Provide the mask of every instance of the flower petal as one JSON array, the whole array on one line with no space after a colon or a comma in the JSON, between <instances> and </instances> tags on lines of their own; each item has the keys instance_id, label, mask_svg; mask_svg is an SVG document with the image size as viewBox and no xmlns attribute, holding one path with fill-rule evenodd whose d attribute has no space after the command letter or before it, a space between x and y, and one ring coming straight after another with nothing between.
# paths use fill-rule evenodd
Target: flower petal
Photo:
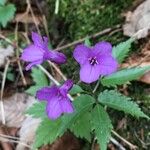
<instances>
[{"instance_id":1,"label":"flower petal","mask_svg":"<svg viewBox=\"0 0 150 150\"><path fill-rule=\"evenodd\" d=\"M44 36L43 37L43 44L41 46L44 51L47 52L49 51L48 44L48 38Z\"/></svg>"},{"instance_id":2,"label":"flower petal","mask_svg":"<svg viewBox=\"0 0 150 150\"><path fill-rule=\"evenodd\" d=\"M48 48L48 38L45 36L43 36L43 44L47 46Z\"/></svg>"},{"instance_id":3,"label":"flower petal","mask_svg":"<svg viewBox=\"0 0 150 150\"><path fill-rule=\"evenodd\" d=\"M75 49L73 53L73 56L77 62L81 65L83 65L88 59L90 52L90 48L89 48L83 44L79 44L81 45L78 45Z\"/></svg>"},{"instance_id":4,"label":"flower petal","mask_svg":"<svg viewBox=\"0 0 150 150\"><path fill-rule=\"evenodd\" d=\"M44 59L43 58L44 53L42 49L36 46L32 45L31 45L26 48L24 50L22 54L21 59L28 62L36 61L40 59Z\"/></svg>"},{"instance_id":5,"label":"flower petal","mask_svg":"<svg viewBox=\"0 0 150 150\"><path fill-rule=\"evenodd\" d=\"M46 53L45 52L45 57L46 59L50 59L51 61L56 63L59 64L65 63L67 58L66 57L64 54L56 51L51 51L53 50L49 51Z\"/></svg>"},{"instance_id":6,"label":"flower petal","mask_svg":"<svg viewBox=\"0 0 150 150\"><path fill-rule=\"evenodd\" d=\"M94 46L94 48L93 53L94 51L95 55L100 55L98 54L102 55L103 53L103 55L107 54L105 55L110 54L111 54L112 50L112 45L108 42L103 41L98 43Z\"/></svg>"},{"instance_id":7,"label":"flower petal","mask_svg":"<svg viewBox=\"0 0 150 150\"><path fill-rule=\"evenodd\" d=\"M31 63L29 63L26 67L26 71L30 70L32 67L42 63L44 61L42 60L38 60L36 61L35 61Z\"/></svg>"},{"instance_id":8,"label":"flower petal","mask_svg":"<svg viewBox=\"0 0 150 150\"><path fill-rule=\"evenodd\" d=\"M43 41L41 36L37 33L36 32L32 32L32 36L31 34L32 37L32 41L33 39L34 45L35 45L39 47L41 47L42 44L43 46Z\"/></svg>"},{"instance_id":9,"label":"flower petal","mask_svg":"<svg viewBox=\"0 0 150 150\"><path fill-rule=\"evenodd\" d=\"M32 39L34 43L34 45L41 48L45 50L48 50L48 38L44 36L43 37L38 34L39 33L32 32Z\"/></svg>"},{"instance_id":10,"label":"flower petal","mask_svg":"<svg viewBox=\"0 0 150 150\"><path fill-rule=\"evenodd\" d=\"M98 65L95 65L93 66L89 63L84 64L81 68L80 73L80 80L86 83L91 83L99 79L100 74L100 70Z\"/></svg>"},{"instance_id":11,"label":"flower petal","mask_svg":"<svg viewBox=\"0 0 150 150\"><path fill-rule=\"evenodd\" d=\"M45 87L37 91L36 96L38 99L38 100L43 101L41 100L45 100L49 101L52 97L57 95L58 91L58 89L55 85L51 87Z\"/></svg>"},{"instance_id":12,"label":"flower petal","mask_svg":"<svg viewBox=\"0 0 150 150\"><path fill-rule=\"evenodd\" d=\"M34 45L39 46L37 47L41 47L42 43L43 45L43 40L41 36L37 33L36 32L32 32L31 36L34 43Z\"/></svg>"},{"instance_id":13,"label":"flower petal","mask_svg":"<svg viewBox=\"0 0 150 150\"><path fill-rule=\"evenodd\" d=\"M111 74L116 71L118 67L118 62L110 55L105 56L107 55L101 55L101 57L99 57L100 64L99 65L100 71L100 75L107 75Z\"/></svg>"},{"instance_id":14,"label":"flower petal","mask_svg":"<svg viewBox=\"0 0 150 150\"><path fill-rule=\"evenodd\" d=\"M66 82L62 85L60 89L62 89L66 91L67 92L71 89L73 85L73 81L69 79L70 80L64 81Z\"/></svg>"},{"instance_id":15,"label":"flower petal","mask_svg":"<svg viewBox=\"0 0 150 150\"><path fill-rule=\"evenodd\" d=\"M73 106L71 102L68 98L65 98L61 100L60 101L62 107L62 111L65 113L72 113L74 110Z\"/></svg>"},{"instance_id":16,"label":"flower petal","mask_svg":"<svg viewBox=\"0 0 150 150\"><path fill-rule=\"evenodd\" d=\"M60 115L61 117L62 112L63 114L62 106L61 106L59 97L55 96L56 97L51 97L53 98L49 101L48 101L46 109L47 114L50 119L54 120L58 118Z\"/></svg>"}]
</instances>

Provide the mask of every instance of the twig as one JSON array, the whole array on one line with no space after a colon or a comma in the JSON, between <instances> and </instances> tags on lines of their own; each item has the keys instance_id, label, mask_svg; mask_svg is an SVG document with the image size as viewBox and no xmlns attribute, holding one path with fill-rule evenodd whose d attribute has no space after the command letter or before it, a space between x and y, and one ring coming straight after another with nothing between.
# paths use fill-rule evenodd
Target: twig
<instances>
[{"instance_id":1,"label":"twig","mask_svg":"<svg viewBox=\"0 0 150 150\"><path fill-rule=\"evenodd\" d=\"M136 132L135 133L134 131L135 135L142 145L146 150L147 147L147 143L146 143L141 139L139 138Z\"/></svg>"},{"instance_id":2,"label":"twig","mask_svg":"<svg viewBox=\"0 0 150 150\"><path fill-rule=\"evenodd\" d=\"M1 111L2 119L2 123L5 124L5 115L3 101L3 95L4 89L6 78L7 72L10 62L11 61L7 60L7 63L6 63L4 71L3 76L1 87L0 103Z\"/></svg>"},{"instance_id":3,"label":"twig","mask_svg":"<svg viewBox=\"0 0 150 150\"><path fill-rule=\"evenodd\" d=\"M117 25L113 28L108 28L104 30L89 36L88 35L89 38L93 38L103 35L112 31L115 29L117 29L121 27L120 25ZM59 51L67 48L82 42L88 37L87 36L71 43L65 45L57 48L54 50L59 50Z\"/></svg>"},{"instance_id":4,"label":"twig","mask_svg":"<svg viewBox=\"0 0 150 150\"><path fill-rule=\"evenodd\" d=\"M94 136L91 147L91 150L94 150L95 149L95 145L96 139Z\"/></svg>"},{"instance_id":5,"label":"twig","mask_svg":"<svg viewBox=\"0 0 150 150\"><path fill-rule=\"evenodd\" d=\"M19 55L18 42L18 22L16 23L15 34L16 48L16 52L17 62L19 70L22 80L23 83L26 87L27 83L26 80L24 76L22 67L20 62Z\"/></svg>"},{"instance_id":6,"label":"twig","mask_svg":"<svg viewBox=\"0 0 150 150\"><path fill-rule=\"evenodd\" d=\"M18 137L11 136L3 134L0 134L0 137L8 138L9 139L20 140L20 138Z\"/></svg>"},{"instance_id":7,"label":"twig","mask_svg":"<svg viewBox=\"0 0 150 150\"><path fill-rule=\"evenodd\" d=\"M47 21L45 15L43 15L42 19L43 17L43 23L46 34L50 42L50 38L48 28Z\"/></svg>"},{"instance_id":8,"label":"twig","mask_svg":"<svg viewBox=\"0 0 150 150\"><path fill-rule=\"evenodd\" d=\"M49 77L52 82L58 86L60 86L60 84L56 79L55 81L55 77L54 79L51 75L43 66L39 65L37 66Z\"/></svg>"},{"instance_id":9,"label":"twig","mask_svg":"<svg viewBox=\"0 0 150 150\"><path fill-rule=\"evenodd\" d=\"M21 144L31 149L31 146L30 146L25 143L11 139L8 139L4 137L0 136L0 141L6 142L10 142L14 143Z\"/></svg>"},{"instance_id":10,"label":"twig","mask_svg":"<svg viewBox=\"0 0 150 150\"><path fill-rule=\"evenodd\" d=\"M138 148L136 147L138 146L134 145L122 137L117 133L113 130L112 129L112 133L121 140L125 143L132 149L134 150Z\"/></svg>"},{"instance_id":11,"label":"twig","mask_svg":"<svg viewBox=\"0 0 150 150\"><path fill-rule=\"evenodd\" d=\"M112 35L119 32L123 30L122 28L118 28L109 33L109 36L113 36Z\"/></svg>"},{"instance_id":12,"label":"twig","mask_svg":"<svg viewBox=\"0 0 150 150\"><path fill-rule=\"evenodd\" d=\"M35 24L37 30L40 35L41 35L41 33L36 21L35 16L30 3L30 0L26 0L26 2L28 6L31 13L31 15Z\"/></svg>"},{"instance_id":13,"label":"twig","mask_svg":"<svg viewBox=\"0 0 150 150\"><path fill-rule=\"evenodd\" d=\"M0 38L6 41L6 42L10 44L14 47L15 46L13 42L12 41L1 34L0 33Z\"/></svg>"},{"instance_id":14,"label":"twig","mask_svg":"<svg viewBox=\"0 0 150 150\"><path fill-rule=\"evenodd\" d=\"M62 46L65 40L65 38L63 38L58 44L56 48L61 46L61 44Z\"/></svg>"},{"instance_id":15,"label":"twig","mask_svg":"<svg viewBox=\"0 0 150 150\"><path fill-rule=\"evenodd\" d=\"M16 44L6 37L1 34L0 33L0 38L4 40L15 48L16 48ZM22 51L24 51L22 49L18 47L19 50Z\"/></svg>"},{"instance_id":16,"label":"twig","mask_svg":"<svg viewBox=\"0 0 150 150\"><path fill-rule=\"evenodd\" d=\"M64 80L66 81L68 79L66 77L56 65L50 61L47 62L58 72L58 73L63 79Z\"/></svg>"},{"instance_id":17,"label":"twig","mask_svg":"<svg viewBox=\"0 0 150 150\"><path fill-rule=\"evenodd\" d=\"M126 150L117 140L112 137L111 136L110 141L120 149L118 150Z\"/></svg>"}]
</instances>

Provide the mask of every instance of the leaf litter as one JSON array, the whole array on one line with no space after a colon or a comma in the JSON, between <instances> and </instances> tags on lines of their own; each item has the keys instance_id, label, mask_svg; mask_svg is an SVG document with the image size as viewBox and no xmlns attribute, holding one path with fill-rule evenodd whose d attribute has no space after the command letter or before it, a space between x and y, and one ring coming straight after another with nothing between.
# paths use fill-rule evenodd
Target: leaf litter
<instances>
[{"instance_id":1,"label":"leaf litter","mask_svg":"<svg viewBox=\"0 0 150 150\"><path fill-rule=\"evenodd\" d=\"M147 40L149 41L145 44L144 45L142 49L139 53L134 53L127 59L125 63L123 63L121 67L123 68L128 67L139 66L143 67L148 66L150 66L150 40ZM145 83L150 84L150 71L148 72L142 76L142 77L138 80Z\"/></svg>"},{"instance_id":2,"label":"leaf litter","mask_svg":"<svg viewBox=\"0 0 150 150\"><path fill-rule=\"evenodd\" d=\"M150 24L150 0L147 0L145 1L138 6L133 12L129 11L126 15L126 22L124 26L123 25L123 29L124 35L130 36L130 37L137 33L138 32L138 33L136 37L138 39L145 38L149 34ZM140 32L138 31L143 30L144 31Z\"/></svg>"},{"instance_id":3,"label":"leaf litter","mask_svg":"<svg viewBox=\"0 0 150 150\"><path fill-rule=\"evenodd\" d=\"M25 143L29 145L30 145L33 143L35 134L35 130L36 130L40 122L40 119L36 119L31 117L32 116L26 116L25 113L26 109L32 105L32 104L36 102L35 98L24 93L16 93L10 97L6 98L3 99L5 115L6 122L6 126L9 127L13 127L18 129L18 133L17 135L19 136L18 140L19 140L18 144L16 148L16 150L22 150L26 148L26 146L21 143ZM2 117L0 112L0 122L2 121Z\"/></svg>"},{"instance_id":4,"label":"leaf litter","mask_svg":"<svg viewBox=\"0 0 150 150\"><path fill-rule=\"evenodd\" d=\"M4 66L5 61L7 57L12 57L14 54L14 48L10 45L9 45L5 48L0 45L0 68L3 64Z\"/></svg>"}]
</instances>

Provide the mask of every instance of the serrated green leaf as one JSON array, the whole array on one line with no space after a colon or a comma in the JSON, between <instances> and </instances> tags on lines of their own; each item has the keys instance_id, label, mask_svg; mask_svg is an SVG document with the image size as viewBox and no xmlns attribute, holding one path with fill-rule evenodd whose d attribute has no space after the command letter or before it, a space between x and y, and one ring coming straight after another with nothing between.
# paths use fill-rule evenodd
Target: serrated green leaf
<instances>
[{"instance_id":1,"label":"serrated green leaf","mask_svg":"<svg viewBox=\"0 0 150 150\"><path fill-rule=\"evenodd\" d=\"M37 91L38 90L45 86L48 86L48 81L44 73L38 68L33 68L32 71L31 75L33 79L33 80L35 83L36 84L32 86L26 90L27 93L33 95L34 97Z\"/></svg>"},{"instance_id":2,"label":"serrated green leaf","mask_svg":"<svg viewBox=\"0 0 150 150\"><path fill-rule=\"evenodd\" d=\"M121 94L114 90L109 91L107 90L99 94L98 101L103 104L108 106L109 107L113 108L117 110L124 111L125 113L129 113L130 114L133 116L138 117L143 117L148 118L148 116L143 113L139 107L135 102L131 101L131 98L125 96Z\"/></svg>"},{"instance_id":3,"label":"serrated green leaf","mask_svg":"<svg viewBox=\"0 0 150 150\"><path fill-rule=\"evenodd\" d=\"M26 114L32 115L32 117L37 118L43 118L47 117L45 110L46 106L46 102L38 102L34 104L30 107L29 108L26 112Z\"/></svg>"},{"instance_id":4,"label":"serrated green leaf","mask_svg":"<svg viewBox=\"0 0 150 150\"><path fill-rule=\"evenodd\" d=\"M35 149L42 146L43 145L50 144L54 142L57 138L57 132L59 129L61 125L61 119L58 119L54 121L55 120L50 120L47 118L45 118L41 123L36 132L36 136L35 141L33 145L33 149Z\"/></svg>"},{"instance_id":5,"label":"serrated green leaf","mask_svg":"<svg viewBox=\"0 0 150 150\"><path fill-rule=\"evenodd\" d=\"M90 120L91 122L91 116L90 112L86 111L88 112L86 112L81 115L80 116L70 127L69 129L78 137L87 139L90 143L91 141L91 125Z\"/></svg>"},{"instance_id":6,"label":"serrated green leaf","mask_svg":"<svg viewBox=\"0 0 150 150\"><path fill-rule=\"evenodd\" d=\"M124 84L129 81L137 79L141 77L146 71L150 70L150 66L145 66L147 67L139 67L127 68L114 73L101 79L101 83L105 86L112 86Z\"/></svg>"},{"instance_id":7,"label":"serrated green leaf","mask_svg":"<svg viewBox=\"0 0 150 150\"><path fill-rule=\"evenodd\" d=\"M95 101L94 98L88 95L82 95L78 97L73 101L73 104L75 108L75 112L71 114L66 114L63 116L62 117L62 125L59 130L58 133L59 137L61 135L68 129L77 121L78 121L79 118L83 116L82 115L86 114L84 113L90 110Z\"/></svg>"},{"instance_id":8,"label":"serrated green leaf","mask_svg":"<svg viewBox=\"0 0 150 150\"><path fill-rule=\"evenodd\" d=\"M69 93L72 95L73 95L83 92L83 89L78 85L74 84L72 88Z\"/></svg>"},{"instance_id":9,"label":"serrated green leaf","mask_svg":"<svg viewBox=\"0 0 150 150\"><path fill-rule=\"evenodd\" d=\"M7 23L11 20L13 19L16 9L14 5L13 4L10 4L6 5L0 6L0 24L4 27L6 27Z\"/></svg>"},{"instance_id":10,"label":"serrated green leaf","mask_svg":"<svg viewBox=\"0 0 150 150\"><path fill-rule=\"evenodd\" d=\"M111 136L111 134L112 126L111 121L107 113L102 106L101 106L97 104L93 110L91 116L92 114L92 126L95 131L94 130L97 139L100 146L100 149L102 150L106 150L107 148L107 143L108 143Z\"/></svg>"},{"instance_id":11,"label":"serrated green leaf","mask_svg":"<svg viewBox=\"0 0 150 150\"><path fill-rule=\"evenodd\" d=\"M128 54L130 50L132 42L135 40L132 39L130 39L126 41L121 43L114 47L113 48L112 53L114 57L115 58L116 58L119 63L123 62L125 58Z\"/></svg>"},{"instance_id":12,"label":"serrated green leaf","mask_svg":"<svg viewBox=\"0 0 150 150\"><path fill-rule=\"evenodd\" d=\"M7 0L0 0L0 5L4 5L6 1Z\"/></svg>"}]
</instances>

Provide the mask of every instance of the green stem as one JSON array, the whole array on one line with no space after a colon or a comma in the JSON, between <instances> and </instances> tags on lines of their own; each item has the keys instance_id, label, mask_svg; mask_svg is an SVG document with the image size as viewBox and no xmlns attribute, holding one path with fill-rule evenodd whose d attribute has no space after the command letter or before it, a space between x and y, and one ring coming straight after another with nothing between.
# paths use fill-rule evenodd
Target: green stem
<instances>
[{"instance_id":1,"label":"green stem","mask_svg":"<svg viewBox=\"0 0 150 150\"><path fill-rule=\"evenodd\" d=\"M100 81L99 79L98 82L96 83L96 87L95 85L93 92L92 90L92 93L95 93L98 87L99 87Z\"/></svg>"}]
</instances>

